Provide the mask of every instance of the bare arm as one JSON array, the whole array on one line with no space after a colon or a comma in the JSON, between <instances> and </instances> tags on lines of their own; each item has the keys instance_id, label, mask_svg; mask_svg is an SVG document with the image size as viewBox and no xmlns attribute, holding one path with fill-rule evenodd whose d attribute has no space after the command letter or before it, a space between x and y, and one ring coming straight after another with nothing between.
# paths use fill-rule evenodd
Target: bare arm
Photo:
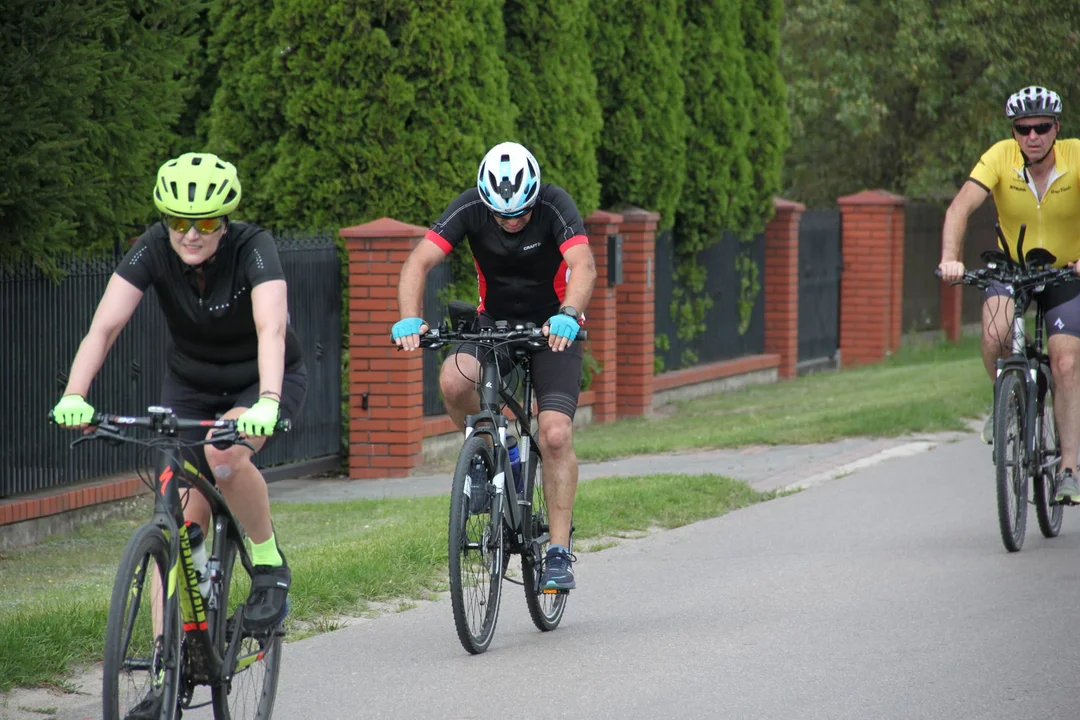
<instances>
[{"instance_id":1,"label":"bare arm","mask_svg":"<svg viewBox=\"0 0 1080 720\"><path fill-rule=\"evenodd\" d=\"M584 312L591 298L597 276L597 272L593 254L589 245L583 243L570 248L564 253L564 258L570 271L570 275L563 303L577 309L580 314Z\"/></svg>"},{"instance_id":2,"label":"bare arm","mask_svg":"<svg viewBox=\"0 0 1080 720\"><path fill-rule=\"evenodd\" d=\"M398 299L399 315L401 319L422 317L422 298L427 274L446 257L446 253L437 245L429 240L424 239L415 247L406 260L400 272L398 291ZM395 342L400 348L411 351L419 348L419 334L415 334L396 338ZM422 334L428 326L424 323L419 329Z\"/></svg>"},{"instance_id":3,"label":"bare arm","mask_svg":"<svg viewBox=\"0 0 1080 720\"><path fill-rule=\"evenodd\" d=\"M968 180L960 189L947 210L945 216L942 238L942 250L941 263L961 261L964 236L968 219L973 212L984 202L989 193L983 186Z\"/></svg>"},{"instance_id":4,"label":"bare arm","mask_svg":"<svg viewBox=\"0 0 1080 720\"><path fill-rule=\"evenodd\" d=\"M253 315L258 339L258 361L260 388L260 393L272 393L271 397L279 401L284 372L286 328L287 324L287 285L284 279L266 281L257 285L251 290Z\"/></svg>"},{"instance_id":5,"label":"bare arm","mask_svg":"<svg viewBox=\"0 0 1080 720\"><path fill-rule=\"evenodd\" d=\"M81 343L72 364L64 395L75 394L85 397L92 382L119 334L126 325L144 295L143 291L118 275L113 274L95 312L90 328Z\"/></svg>"}]
</instances>

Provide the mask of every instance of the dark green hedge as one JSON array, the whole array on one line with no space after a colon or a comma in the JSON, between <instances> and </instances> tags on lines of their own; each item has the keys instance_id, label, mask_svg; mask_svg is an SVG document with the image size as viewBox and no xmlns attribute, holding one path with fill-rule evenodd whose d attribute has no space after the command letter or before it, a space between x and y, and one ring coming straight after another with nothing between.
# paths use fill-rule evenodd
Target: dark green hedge
<instances>
[{"instance_id":1,"label":"dark green hedge","mask_svg":"<svg viewBox=\"0 0 1080 720\"><path fill-rule=\"evenodd\" d=\"M0 264L11 266L27 259L50 269L49 253L80 246L106 244L137 234L154 212L150 194L157 166L175 149L178 139L172 129L191 95L191 83L184 79L189 59L199 46L195 26L202 3L189 0L67 0L58 3L33 0L3 0L0 4L0 168Z\"/></svg>"}]
</instances>

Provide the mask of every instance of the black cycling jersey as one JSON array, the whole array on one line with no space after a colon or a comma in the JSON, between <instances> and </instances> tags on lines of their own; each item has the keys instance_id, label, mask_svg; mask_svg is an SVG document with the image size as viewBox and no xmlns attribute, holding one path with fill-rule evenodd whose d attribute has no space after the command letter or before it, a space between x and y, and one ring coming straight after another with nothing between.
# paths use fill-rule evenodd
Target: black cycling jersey
<instances>
[{"instance_id":1,"label":"black cycling jersey","mask_svg":"<svg viewBox=\"0 0 1080 720\"><path fill-rule=\"evenodd\" d=\"M229 392L258 383L258 338L254 321L250 290L260 283L285 278L273 236L259 226L238 222L230 222L215 257L203 264L204 290L200 293L194 268L182 262L170 245L168 230L158 222L141 235L116 269L115 273L142 291L153 285L169 328L169 342L166 349L169 368L179 377L196 389L208 392ZM285 368L293 371L303 366L301 346L290 325L286 331Z\"/></svg>"},{"instance_id":2,"label":"black cycling jersey","mask_svg":"<svg viewBox=\"0 0 1080 720\"><path fill-rule=\"evenodd\" d=\"M583 221L570 195L560 187L544 183L541 187L530 221L519 233L508 233L500 227L474 187L460 194L448 207L427 233L426 238L448 253L467 236L478 273L480 308L498 319L541 324L557 313L565 296L569 270L562 255L572 246L588 243Z\"/></svg>"}]
</instances>

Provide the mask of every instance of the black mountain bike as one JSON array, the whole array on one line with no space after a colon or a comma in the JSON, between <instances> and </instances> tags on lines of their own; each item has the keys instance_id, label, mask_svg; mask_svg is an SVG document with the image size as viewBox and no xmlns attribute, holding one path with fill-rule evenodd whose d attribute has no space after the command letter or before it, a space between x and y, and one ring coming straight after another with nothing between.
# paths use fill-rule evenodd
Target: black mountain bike
<instances>
[{"instance_id":1,"label":"black mountain bike","mask_svg":"<svg viewBox=\"0 0 1080 720\"><path fill-rule=\"evenodd\" d=\"M1048 356L1043 345L1044 313L1041 304L1036 303L1034 337L1027 335L1025 315L1035 297L1046 290L1078 279L1074 269L1052 267L1057 258L1043 248L1036 248L1023 255L1023 244L1026 227L1022 224L1017 242L1017 260L1012 260L999 225L997 231L1001 250L987 250L981 256L986 268L965 272L962 283L985 289L994 281L1010 288L1013 314L1009 356L997 361L993 414L993 460L995 465L999 524L1003 543L1010 552L1020 551L1025 540L1029 486L1041 533L1048 538L1057 537L1062 524L1063 508L1054 502L1056 473L1061 457L1053 406L1053 383Z\"/></svg>"},{"instance_id":2,"label":"black mountain bike","mask_svg":"<svg viewBox=\"0 0 1080 720\"><path fill-rule=\"evenodd\" d=\"M501 599L503 579L518 582L505 576L511 553L521 555L522 578L529 614L539 631L555 630L564 615L567 591L544 591L539 588L542 566L550 540L540 449L534 434L533 400L529 348L548 344L541 328L531 324L512 327L500 320L494 329L474 329L476 308L452 302L450 311L451 321L422 335L420 345L433 350L452 343L471 343L480 347L481 376L477 385L480 398L481 413L465 417L465 441L459 455L453 478L449 524L449 571L452 606L457 634L463 647L472 654L484 653L493 638ZM503 408L510 410L517 424L523 491L519 492L514 481L507 446L508 421ZM508 361L520 367L521 403L501 377ZM484 501L474 501L471 474L486 477ZM580 331L577 340L585 340L586 332Z\"/></svg>"},{"instance_id":3,"label":"black mountain bike","mask_svg":"<svg viewBox=\"0 0 1080 720\"><path fill-rule=\"evenodd\" d=\"M146 699L160 700L160 720L172 720L186 709L212 705L216 720L247 719L268 720L272 714L281 662L282 624L258 633L243 629L244 602L250 585L252 567L243 529L216 488L181 456L181 448L212 444L222 449L235 444L245 445L234 420L190 420L177 418L169 408L149 407L145 418L94 413L91 431L74 441L71 447L92 440L139 445L144 453L138 466L139 477L154 491L154 513L149 523L136 529L122 555L112 593L106 631L102 704L104 720L123 720ZM209 591L204 595L200 589L177 481L181 477L206 497L213 516L212 550L208 548ZM211 438L191 441L178 438L177 431L198 428L214 431ZM192 705L195 688L200 685L210 686L210 701ZM126 431L135 428L151 430L150 438L130 437ZM287 431L291 422L281 419L276 430Z\"/></svg>"}]
</instances>

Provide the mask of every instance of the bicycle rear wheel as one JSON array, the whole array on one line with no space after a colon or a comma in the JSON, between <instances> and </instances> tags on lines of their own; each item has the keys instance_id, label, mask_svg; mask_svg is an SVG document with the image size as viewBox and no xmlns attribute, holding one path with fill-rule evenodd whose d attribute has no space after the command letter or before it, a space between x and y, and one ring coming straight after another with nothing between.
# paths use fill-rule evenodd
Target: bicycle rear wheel
<instances>
[{"instance_id":1,"label":"bicycle rear wheel","mask_svg":"<svg viewBox=\"0 0 1080 720\"><path fill-rule=\"evenodd\" d=\"M1055 470L1060 460L1060 448L1055 418L1052 393L1048 390L1043 400L1041 412L1042 444L1042 467L1038 471L1034 479L1033 495L1038 523L1042 534L1048 538L1056 537L1060 532L1064 511L1064 506L1053 504L1055 489Z\"/></svg>"},{"instance_id":2,"label":"bicycle rear wheel","mask_svg":"<svg viewBox=\"0 0 1080 720\"><path fill-rule=\"evenodd\" d=\"M528 473L526 484L526 497L532 498L530 536L539 549L538 558L528 551L522 554L523 582L526 600L530 616L535 626L543 632L554 630L560 623L564 613L567 594L547 594L540 592L539 587L543 559L550 544L547 509L544 494L542 464L542 460L535 448L531 446ZM573 538L571 533L571 552Z\"/></svg>"},{"instance_id":3,"label":"bicycle rear wheel","mask_svg":"<svg viewBox=\"0 0 1080 720\"><path fill-rule=\"evenodd\" d=\"M169 544L162 530L155 525L146 525L139 528L128 542L119 564L112 593L106 631L103 671L102 701L103 717L107 720L121 720L134 709L161 708L155 711L162 720L170 720L176 716L182 659L182 633L178 596L175 585L170 595L163 591L162 579L169 576Z\"/></svg>"},{"instance_id":4,"label":"bicycle rear wheel","mask_svg":"<svg viewBox=\"0 0 1080 720\"><path fill-rule=\"evenodd\" d=\"M281 662L283 628L279 625L267 630L256 632L241 631L234 611L245 602L250 586L250 577L244 567L235 541L228 536L221 553L221 578L218 598L221 611L216 614L213 642L220 657L225 658L229 646L237 632L241 632L231 680L211 688L215 720L270 720L275 701Z\"/></svg>"},{"instance_id":5,"label":"bicycle rear wheel","mask_svg":"<svg viewBox=\"0 0 1080 720\"><path fill-rule=\"evenodd\" d=\"M502 531L502 517L495 515L497 497L491 495L485 513L470 514L471 481L469 474L474 465L482 467L489 483L494 475L494 463L487 441L474 435L466 440L459 455L452 484L448 539L450 593L456 630L462 646L470 653L477 654L486 651L493 637L501 599L502 580L505 569L505 550Z\"/></svg>"},{"instance_id":6,"label":"bicycle rear wheel","mask_svg":"<svg viewBox=\"0 0 1080 720\"><path fill-rule=\"evenodd\" d=\"M1017 373L1009 372L1002 378L998 396L995 403L994 449L999 523L1002 540L1007 550L1014 552L1021 550L1025 539L1028 497L1028 482L1024 432L1025 384Z\"/></svg>"}]
</instances>

